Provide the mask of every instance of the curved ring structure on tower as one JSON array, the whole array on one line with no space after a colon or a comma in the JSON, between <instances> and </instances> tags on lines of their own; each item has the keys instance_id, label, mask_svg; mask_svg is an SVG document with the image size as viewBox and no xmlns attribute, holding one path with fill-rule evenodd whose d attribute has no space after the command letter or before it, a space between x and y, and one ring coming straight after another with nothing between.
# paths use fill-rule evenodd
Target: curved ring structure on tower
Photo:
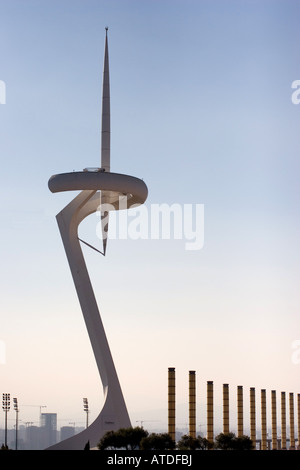
<instances>
[{"instance_id":1,"label":"curved ring structure on tower","mask_svg":"<svg viewBox=\"0 0 300 470\"><path fill-rule=\"evenodd\" d=\"M58 192L80 190L98 190L105 191L106 197L110 195L110 200L112 204L114 200L115 209L119 208L116 203L119 197L126 196L129 206L126 208L136 204L143 204L147 198L148 192L146 184L140 179L135 177L122 174L108 172L94 171L84 171L82 172L75 172L53 175L49 180L48 184L50 191L54 193Z\"/></svg>"}]
</instances>

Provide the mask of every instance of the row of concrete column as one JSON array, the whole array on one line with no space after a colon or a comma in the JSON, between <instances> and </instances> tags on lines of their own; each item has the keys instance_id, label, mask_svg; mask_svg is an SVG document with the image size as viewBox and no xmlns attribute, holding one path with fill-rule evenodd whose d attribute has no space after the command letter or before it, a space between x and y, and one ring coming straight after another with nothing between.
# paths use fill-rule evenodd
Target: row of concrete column
<instances>
[{"instance_id":1,"label":"row of concrete column","mask_svg":"<svg viewBox=\"0 0 300 470\"><path fill-rule=\"evenodd\" d=\"M176 395L175 368L168 368L168 432L175 441L176 417ZM189 436L196 437L196 371L189 371ZM207 381L207 439L212 442L214 439L214 394L213 381ZM267 398L265 389L261 389L260 393L261 401L261 433L260 446L261 450L267 450L268 446L267 441ZM277 395L275 390L271 390L271 422L272 436L271 443L274 450L279 448L277 432ZM287 411L286 392L281 392L280 398L281 410L281 428L280 449L287 449L287 428L286 417ZM257 428L256 415L256 391L254 387L250 387L250 437L254 444L257 440L256 430ZM243 386L237 386L237 436L240 437L244 434L244 419ZM223 384L223 433L230 433L229 396L229 384ZM289 449L295 449L294 396L293 392L288 394L289 400L289 426L290 430L289 441ZM300 394L297 394L297 406L298 442L300 434Z\"/></svg>"}]
</instances>

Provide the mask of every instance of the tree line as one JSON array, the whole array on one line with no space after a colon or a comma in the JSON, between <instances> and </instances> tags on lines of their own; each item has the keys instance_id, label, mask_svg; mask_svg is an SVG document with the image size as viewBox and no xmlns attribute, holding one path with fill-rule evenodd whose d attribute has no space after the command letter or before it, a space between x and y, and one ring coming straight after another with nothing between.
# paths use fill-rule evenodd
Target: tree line
<instances>
[{"instance_id":1,"label":"tree line","mask_svg":"<svg viewBox=\"0 0 300 470\"><path fill-rule=\"evenodd\" d=\"M150 433L142 427L133 427L129 428L122 428L117 431L108 431L102 438L97 446L99 450L115 450L119 449L132 450L183 450L208 450L212 449L227 450L252 450L254 447L252 440L246 435L238 437L233 433L221 433L217 435L214 442L209 441L205 438L200 436L194 438L188 435L183 435L180 440L176 443L168 433Z\"/></svg>"}]
</instances>

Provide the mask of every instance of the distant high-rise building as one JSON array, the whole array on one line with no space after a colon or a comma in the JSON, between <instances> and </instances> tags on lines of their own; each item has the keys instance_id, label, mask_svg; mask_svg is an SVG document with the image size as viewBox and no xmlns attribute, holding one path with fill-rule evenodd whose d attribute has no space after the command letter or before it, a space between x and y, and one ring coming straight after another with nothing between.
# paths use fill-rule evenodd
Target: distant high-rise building
<instances>
[{"instance_id":1,"label":"distant high-rise building","mask_svg":"<svg viewBox=\"0 0 300 470\"><path fill-rule=\"evenodd\" d=\"M55 413L42 413L41 416L41 437L43 444L43 448L50 446L56 443L57 441L57 414Z\"/></svg>"}]
</instances>

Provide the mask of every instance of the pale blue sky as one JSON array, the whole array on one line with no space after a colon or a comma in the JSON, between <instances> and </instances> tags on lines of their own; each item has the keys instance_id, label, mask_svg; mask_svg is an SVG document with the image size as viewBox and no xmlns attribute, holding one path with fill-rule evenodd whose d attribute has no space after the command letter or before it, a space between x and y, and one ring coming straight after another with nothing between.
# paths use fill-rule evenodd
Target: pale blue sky
<instances>
[{"instance_id":1,"label":"pale blue sky","mask_svg":"<svg viewBox=\"0 0 300 470\"><path fill-rule=\"evenodd\" d=\"M108 25L111 82L112 170L143 178L149 189L148 207L153 203L205 204L205 243L202 251L185 252L183 241L110 241L105 259L85 249L104 323L131 416L146 420L143 409L167 408L167 367L174 366L178 372L178 402L187 402L187 370L196 369L203 399L206 381L298 392L299 365L292 363L292 342L300 338L299 315L299 234L300 107L291 103L291 83L300 77L297 49L300 40L299 23L300 6L298 1L104 0L0 0L0 79L6 83L6 105L0 105L0 150L2 170L1 249L1 340L6 343L7 361L0 368L3 391L19 397L20 403L47 404L47 411L57 411L60 419L84 421L81 398L89 396L93 415L97 413L98 380L84 325L54 216L75 194L51 194L47 185L50 175L100 165L100 110L105 29ZM95 238L96 219L88 225L87 237Z\"/></svg>"}]
</instances>

